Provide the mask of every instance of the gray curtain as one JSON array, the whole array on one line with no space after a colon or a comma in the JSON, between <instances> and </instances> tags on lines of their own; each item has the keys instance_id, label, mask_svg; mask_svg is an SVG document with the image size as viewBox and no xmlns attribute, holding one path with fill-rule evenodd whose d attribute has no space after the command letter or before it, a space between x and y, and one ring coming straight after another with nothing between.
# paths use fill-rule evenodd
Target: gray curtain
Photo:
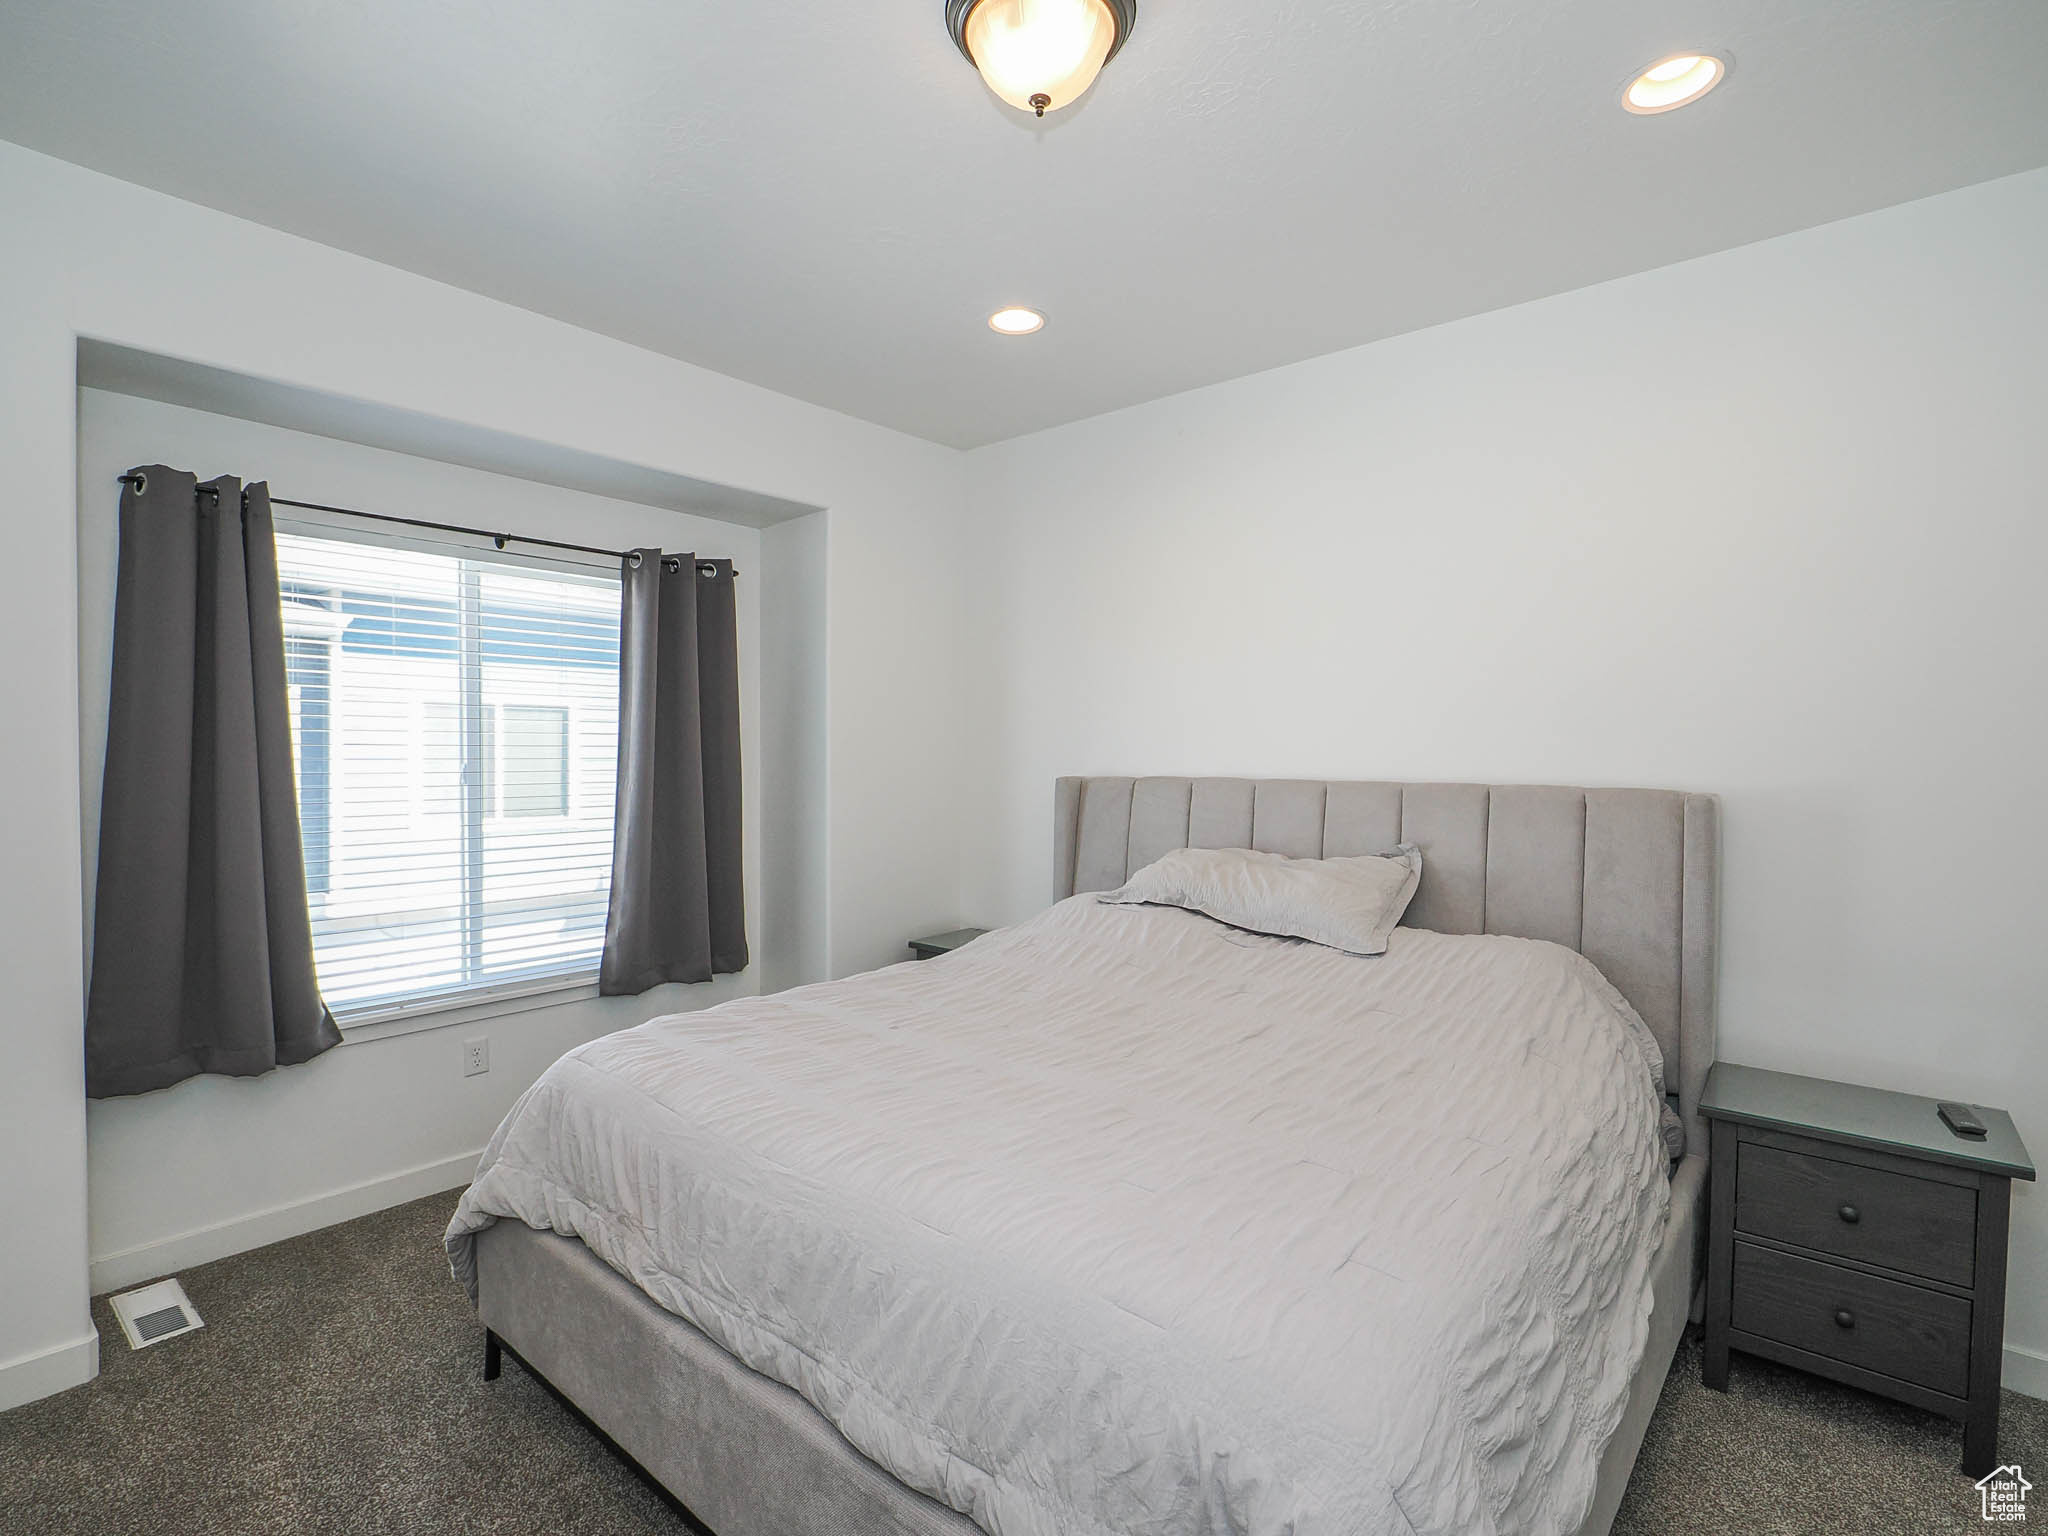
<instances>
[{"instance_id":1,"label":"gray curtain","mask_svg":"<svg viewBox=\"0 0 2048 1536\"><path fill-rule=\"evenodd\" d=\"M667 981L693 982L744 969L748 962L741 863L741 767L735 576L729 561L708 561L646 549L627 555L622 571L620 731L613 863L606 939L599 988L606 995L635 994Z\"/></svg>"},{"instance_id":2,"label":"gray curtain","mask_svg":"<svg viewBox=\"0 0 2048 1536\"><path fill-rule=\"evenodd\" d=\"M151 1091L203 1072L251 1076L308 1059L341 1042L316 984L294 779L276 556L268 490L227 476L200 486L192 474L152 464L132 472L122 497L108 740L103 785L86 1053L88 1095L98 1098Z\"/></svg>"}]
</instances>

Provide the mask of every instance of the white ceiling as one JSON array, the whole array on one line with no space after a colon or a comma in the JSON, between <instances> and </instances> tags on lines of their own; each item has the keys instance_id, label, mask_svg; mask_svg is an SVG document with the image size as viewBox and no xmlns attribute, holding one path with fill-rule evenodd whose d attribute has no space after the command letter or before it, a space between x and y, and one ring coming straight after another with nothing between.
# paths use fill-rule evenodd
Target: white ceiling
<instances>
[{"instance_id":1,"label":"white ceiling","mask_svg":"<svg viewBox=\"0 0 2048 1536\"><path fill-rule=\"evenodd\" d=\"M2048 163L2048 0L1141 0L1135 37L1083 102L1040 123L999 105L953 48L934 0L0 0L0 137L945 443L970 445ZM1731 76L1699 105L1651 119L1621 111L1619 89L1643 65L1680 48L1726 52ZM1048 329L1023 341L992 336L984 315L1011 301L1045 309Z\"/></svg>"}]
</instances>

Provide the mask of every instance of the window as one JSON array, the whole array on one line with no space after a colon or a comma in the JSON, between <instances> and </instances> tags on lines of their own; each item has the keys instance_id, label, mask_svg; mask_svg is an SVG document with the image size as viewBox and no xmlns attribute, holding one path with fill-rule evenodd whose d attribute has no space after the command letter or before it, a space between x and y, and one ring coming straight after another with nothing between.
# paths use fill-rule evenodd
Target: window
<instances>
[{"instance_id":1,"label":"window","mask_svg":"<svg viewBox=\"0 0 2048 1536\"><path fill-rule=\"evenodd\" d=\"M607 916L617 743L620 583L609 573L359 542L322 530L298 528L277 535L295 764L316 958L323 995L342 1022L596 972Z\"/></svg>"}]
</instances>

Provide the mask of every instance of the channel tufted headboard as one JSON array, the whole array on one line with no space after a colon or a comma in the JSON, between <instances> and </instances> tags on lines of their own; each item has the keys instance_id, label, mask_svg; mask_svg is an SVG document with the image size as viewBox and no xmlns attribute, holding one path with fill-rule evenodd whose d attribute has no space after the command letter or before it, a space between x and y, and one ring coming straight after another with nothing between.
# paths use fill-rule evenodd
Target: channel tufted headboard
<instances>
[{"instance_id":1,"label":"channel tufted headboard","mask_svg":"<svg viewBox=\"0 0 2048 1536\"><path fill-rule=\"evenodd\" d=\"M1708 1143L1696 1106L1716 1049L1718 802L1714 796L1662 790L1172 777L1061 777L1055 785L1055 899L1120 886L1139 868L1180 847L1248 847L1295 857L1335 857L1379 852L1410 841L1424 852L1424 875L1402 924L1447 933L1492 933L1555 941L1586 954L1635 1006L1665 1052L1667 1087L1678 1092L1690 1152L1705 1155Z\"/></svg>"}]
</instances>

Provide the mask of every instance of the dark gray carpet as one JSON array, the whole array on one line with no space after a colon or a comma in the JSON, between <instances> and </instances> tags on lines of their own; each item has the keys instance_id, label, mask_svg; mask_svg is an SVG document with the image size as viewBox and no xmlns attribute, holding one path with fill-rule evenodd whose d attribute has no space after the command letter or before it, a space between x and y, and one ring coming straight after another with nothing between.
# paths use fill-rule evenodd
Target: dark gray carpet
<instances>
[{"instance_id":1,"label":"dark gray carpet","mask_svg":"<svg viewBox=\"0 0 2048 1536\"><path fill-rule=\"evenodd\" d=\"M480 1381L481 1331L445 1266L439 1239L455 1197L434 1197L183 1274L205 1330L132 1353L103 1302L95 1303L104 1372L94 1383L0 1417L0 1532L57 1536L116 1536L120 1533L501 1533L506 1536L689 1531L689 1526L567 1410L510 1359L498 1383ZM1726 1397L1698 1386L1696 1349L1686 1345L1672 1373L1616 1530L1634 1536L1734 1532L1926 1534L1983 1529L1970 1483L1956 1471L1960 1433L1944 1420L1739 1356ZM2048 1405L2007 1394L2004 1457L2048 1473Z\"/></svg>"}]
</instances>

